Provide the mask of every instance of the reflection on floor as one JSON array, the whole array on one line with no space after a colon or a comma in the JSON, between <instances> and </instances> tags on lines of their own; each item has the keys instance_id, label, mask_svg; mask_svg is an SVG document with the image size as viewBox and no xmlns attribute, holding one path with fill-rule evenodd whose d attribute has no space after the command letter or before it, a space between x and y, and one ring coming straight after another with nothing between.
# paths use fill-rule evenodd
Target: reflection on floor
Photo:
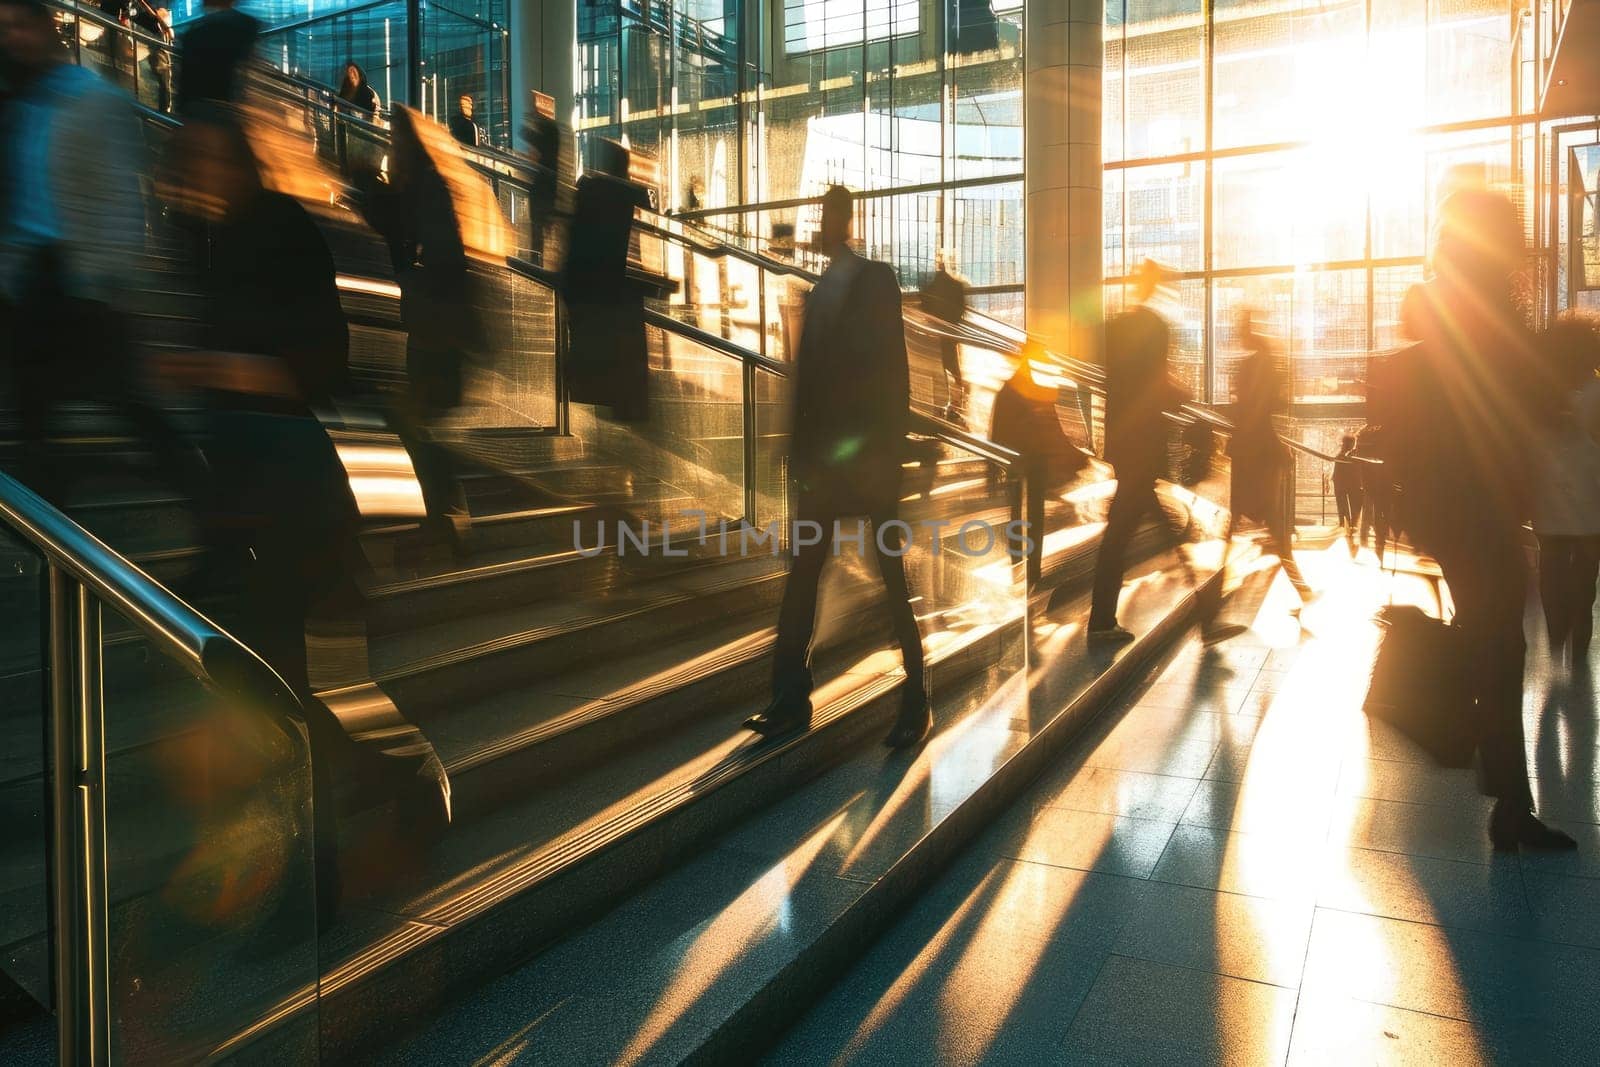
<instances>
[{"instance_id":1,"label":"reflection on floor","mask_svg":"<svg viewBox=\"0 0 1600 1067\"><path fill-rule=\"evenodd\" d=\"M1305 631L1287 614L1294 595L1280 576L1266 593L1248 634L1210 653L1191 639L1150 686L1092 728L1065 765L1039 782L781 1042L776 1062L1519 1063L1593 1062L1600 1024L1600 801L1594 682L1553 671L1531 616L1526 706L1530 766L1541 813L1579 837L1577 854L1508 856L1491 853L1485 830L1487 809L1468 772L1446 771L1359 710L1376 638L1373 609L1390 599L1432 605L1434 595L1421 579L1380 575L1369 553L1354 561L1338 546L1300 558L1324 598L1305 612Z\"/></svg>"}]
</instances>

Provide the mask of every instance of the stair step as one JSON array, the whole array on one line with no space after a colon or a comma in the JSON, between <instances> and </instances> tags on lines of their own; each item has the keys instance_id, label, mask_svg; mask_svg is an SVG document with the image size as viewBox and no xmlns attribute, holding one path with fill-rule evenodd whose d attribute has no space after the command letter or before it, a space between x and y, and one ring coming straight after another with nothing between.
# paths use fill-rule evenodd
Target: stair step
<instances>
[{"instance_id":1,"label":"stair step","mask_svg":"<svg viewBox=\"0 0 1600 1067\"><path fill-rule=\"evenodd\" d=\"M899 672L855 674L848 668L818 689L812 730L788 739L765 742L739 729L743 718L761 707L759 698L725 705L686 724L653 746L625 754L547 791L525 781L521 799L453 829L431 858L419 891L350 902L363 918L373 911L400 916L377 942L335 965L323 978L323 1013L341 1032L324 1038L347 1052L375 1036L365 1028L384 1023L360 1012L357 1002L376 996L394 1011L390 997L428 999L441 992L440 967L470 964L465 970L503 966L569 928L589 901L622 891L674 863L674 853L741 819L769 798L792 788L887 726L900 684ZM929 656L933 689L943 691L995 661L1001 634L992 628ZM446 872L474 871L471 884Z\"/></svg>"},{"instance_id":2,"label":"stair step","mask_svg":"<svg viewBox=\"0 0 1600 1067\"><path fill-rule=\"evenodd\" d=\"M874 739L893 717L892 700L851 710L848 735L842 722L812 730L769 764L812 757L821 773L764 793L777 801L735 821L716 820L730 830L718 839L703 827L669 842L670 856L648 864L662 870L700 843L711 849L663 876L580 932L431 1016L420 1030L383 1051L387 1062L482 1053L518 1033L525 1053L572 1063L677 1062L693 1057L715 1062L750 1062L770 1038L796 1017L930 879L1166 644L1186 619L1192 591L1156 566L1134 570L1124 618L1145 636L1115 654L1086 653L1072 623L1088 610L1083 598L1051 615L1037 640L1056 640L1048 695L1040 695L1021 659L992 673L945 687L936 702L936 734L914 754L886 754ZM568 876L562 903L547 905L569 928L606 905L590 896L599 882ZM645 843L614 851L642 857L626 872L598 856L593 863L636 887L643 882ZM372 1036L355 1019L342 1018L326 1036L335 1049ZM383 997L416 995L393 974L382 982ZM449 923L456 917L447 901L418 918ZM741 787L780 775L753 769L741 776ZM531 916L519 928L530 947L540 926ZM1058 642L1062 630L1074 633L1070 644ZM401 1016L423 1004L409 999Z\"/></svg>"},{"instance_id":3,"label":"stair step","mask_svg":"<svg viewBox=\"0 0 1600 1067\"><path fill-rule=\"evenodd\" d=\"M395 634L375 646L372 665L384 687L398 700L425 706L440 701L459 702L518 683L538 682L573 663L584 664L605 649L627 649L636 642L669 643L677 634L749 611L770 609L784 573L776 560L732 561L715 566L704 566L595 595L565 598L478 612L475 617Z\"/></svg>"}]
</instances>

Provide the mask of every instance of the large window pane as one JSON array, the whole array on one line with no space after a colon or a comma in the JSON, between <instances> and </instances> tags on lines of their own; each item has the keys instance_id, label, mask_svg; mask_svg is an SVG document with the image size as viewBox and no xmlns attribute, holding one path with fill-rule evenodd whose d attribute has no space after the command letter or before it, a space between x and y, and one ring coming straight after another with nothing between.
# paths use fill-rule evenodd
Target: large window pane
<instances>
[{"instance_id":1,"label":"large window pane","mask_svg":"<svg viewBox=\"0 0 1600 1067\"><path fill-rule=\"evenodd\" d=\"M952 51L947 55L948 77L953 86L954 109L952 135L953 179L1020 173L1023 169L1022 78L1020 12L1016 13L1017 24L1005 18L995 20L991 43L989 34L968 43L976 48L964 47L962 36L952 35ZM937 119L937 76L928 79L932 115ZM902 75L899 85L911 80ZM976 5L963 4L962 9Z\"/></svg>"},{"instance_id":2,"label":"large window pane","mask_svg":"<svg viewBox=\"0 0 1600 1067\"><path fill-rule=\"evenodd\" d=\"M1102 130L1103 157L1109 163L1125 158L1124 144L1123 113L1125 95L1123 91L1124 35L1124 16L1125 0L1106 0L1103 35Z\"/></svg>"},{"instance_id":3,"label":"large window pane","mask_svg":"<svg viewBox=\"0 0 1600 1067\"><path fill-rule=\"evenodd\" d=\"M1368 342L1367 276L1364 269L1303 273L1297 276L1290 346L1292 395L1297 402L1360 400L1366 373Z\"/></svg>"},{"instance_id":4,"label":"large window pane","mask_svg":"<svg viewBox=\"0 0 1600 1067\"><path fill-rule=\"evenodd\" d=\"M1312 264L1359 259L1365 254L1366 196L1361 183L1337 154L1313 149L1218 160L1215 164L1214 266L1219 269L1286 264Z\"/></svg>"},{"instance_id":5,"label":"large window pane","mask_svg":"<svg viewBox=\"0 0 1600 1067\"><path fill-rule=\"evenodd\" d=\"M1426 179L1425 154L1421 142L1409 140L1393 147L1381 164L1374 162L1370 171L1372 255L1379 259L1423 255L1425 251L1428 213L1425 209Z\"/></svg>"},{"instance_id":6,"label":"large window pane","mask_svg":"<svg viewBox=\"0 0 1600 1067\"><path fill-rule=\"evenodd\" d=\"M1380 352L1399 347L1414 339L1409 336L1402 319L1403 303L1407 290L1423 281L1423 267L1413 266L1376 269L1373 273L1373 350Z\"/></svg>"},{"instance_id":7,"label":"large window pane","mask_svg":"<svg viewBox=\"0 0 1600 1067\"><path fill-rule=\"evenodd\" d=\"M1217 147L1302 140L1348 118L1360 80L1365 49L1365 3L1357 0L1219 0L1215 3L1214 136Z\"/></svg>"},{"instance_id":8,"label":"large window pane","mask_svg":"<svg viewBox=\"0 0 1600 1067\"><path fill-rule=\"evenodd\" d=\"M1292 160L1286 153L1218 160L1214 165L1213 265L1219 269L1290 263L1293 257L1291 215L1295 206L1290 198L1293 171ZM1315 210L1315 205L1306 205L1306 210Z\"/></svg>"},{"instance_id":9,"label":"large window pane","mask_svg":"<svg viewBox=\"0 0 1600 1067\"><path fill-rule=\"evenodd\" d=\"M1438 123L1508 114L1511 109L1511 13L1505 0L1428 0L1427 89L1427 122Z\"/></svg>"},{"instance_id":10,"label":"large window pane","mask_svg":"<svg viewBox=\"0 0 1600 1067\"><path fill-rule=\"evenodd\" d=\"M1124 48L1126 113L1124 150L1126 158L1144 158L1198 151L1204 148L1204 63L1205 31L1198 0L1127 0Z\"/></svg>"},{"instance_id":11,"label":"large window pane","mask_svg":"<svg viewBox=\"0 0 1600 1067\"><path fill-rule=\"evenodd\" d=\"M1021 285L1024 248L1022 183L1006 183L997 185L958 190L952 195L953 217L950 229L954 268L975 286Z\"/></svg>"},{"instance_id":12,"label":"large window pane","mask_svg":"<svg viewBox=\"0 0 1600 1067\"><path fill-rule=\"evenodd\" d=\"M1187 271L1203 269L1203 164L1186 163L1131 169L1123 172L1126 193L1125 238L1128 270L1145 258L1152 258L1172 269Z\"/></svg>"},{"instance_id":13,"label":"large window pane","mask_svg":"<svg viewBox=\"0 0 1600 1067\"><path fill-rule=\"evenodd\" d=\"M915 33L919 27L920 5L917 0L783 0L783 40L785 53L794 54L861 44L866 39L884 37L888 32Z\"/></svg>"},{"instance_id":14,"label":"large window pane","mask_svg":"<svg viewBox=\"0 0 1600 1067\"><path fill-rule=\"evenodd\" d=\"M1103 255L1103 272L1105 277L1112 278L1125 275L1128 271L1124 255L1124 244L1125 238L1124 223L1123 172L1119 170L1109 170L1104 173L1102 181Z\"/></svg>"}]
</instances>

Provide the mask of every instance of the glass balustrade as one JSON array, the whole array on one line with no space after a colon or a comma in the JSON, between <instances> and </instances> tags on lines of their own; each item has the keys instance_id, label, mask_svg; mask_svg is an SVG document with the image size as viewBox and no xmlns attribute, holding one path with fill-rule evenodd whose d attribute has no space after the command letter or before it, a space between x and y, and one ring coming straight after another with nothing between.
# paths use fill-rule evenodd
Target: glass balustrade
<instances>
[{"instance_id":1,"label":"glass balustrade","mask_svg":"<svg viewBox=\"0 0 1600 1067\"><path fill-rule=\"evenodd\" d=\"M280 681L254 656L14 480L0 474L0 576L6 605L2 724L7 736L0 799L7 809L5 902L0 908L0 1045L11 1063L54 1057L63 1062L167 1063L196 1061L235 1052L313 1058L317 1041L317 908L310 749L297 706Z\"/></svg>"}]
</instances>

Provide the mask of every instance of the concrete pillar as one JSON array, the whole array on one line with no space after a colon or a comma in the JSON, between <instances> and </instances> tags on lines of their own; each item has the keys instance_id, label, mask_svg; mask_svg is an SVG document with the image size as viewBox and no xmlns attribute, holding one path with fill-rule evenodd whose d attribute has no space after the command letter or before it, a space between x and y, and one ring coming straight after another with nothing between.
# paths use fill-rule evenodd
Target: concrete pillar
<instances>
[{"instance_id":1,"label":"concrete pillar","mask_svg":"<svg viewBox=\"0 0 1600 1067\"><path fill-rule=\"evenodd\" d=\"M1025 134L1025 304L1027 329L1052 348L1083 359L1099 360L1103 330L1103 274L1101 106L1103 63L1102 36L1103 0L1028 0L1025 18L1024 130Z\"/></svg>"},{"instance_id":2,"label":"concrete pillar","mask_svg":"<svg viewBox=\"0 0 1600 1067\"><path fill-rule=\"evenodd\" d=\"M519 137L531 106L530 90L537 89L555 97L557 120L563 124L571 124L573 116L576 62L576 0L516 0L511 12L511 109L514 141L518 149L525 148Z\"/></svg>"}]
</instances>

